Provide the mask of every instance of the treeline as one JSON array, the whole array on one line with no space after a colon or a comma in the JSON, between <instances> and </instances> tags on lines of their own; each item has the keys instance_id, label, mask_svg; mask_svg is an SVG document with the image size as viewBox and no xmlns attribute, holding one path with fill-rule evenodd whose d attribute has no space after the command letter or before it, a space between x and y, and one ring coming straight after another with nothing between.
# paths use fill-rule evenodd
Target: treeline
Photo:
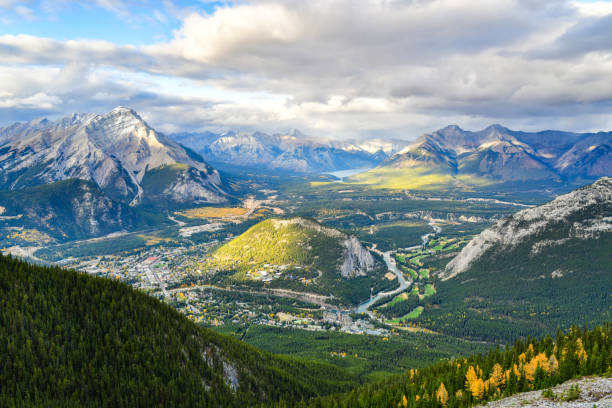
<instances>
[{"instance_id":1,"label":"treeline","mask_svg":"<svg viewBox=\"0 0 612 408\"><path fill-rule=\"evenodd\" d=\"M64 269L34 266L18 260L0 256L0 406L71 406L120 407L185 406L193 407L250 406L264 402L307 399L314 396L349 390L358 383L355 378L341 369L323 363L308 363L267 353L229 337L198 327L177 311L157 300L114 280L93 277Z\"/></svg>"},{"instance_id":2,"label":"treeline","mask_svg":"<svg viewBox=\"0 0 612 408\"><path fill-rule=\"evenodd\" d=\"M612 375L612 324L608 323L590 330L573 327L566 333L558 331L554 340L550 335L540 340L528 339L502 349L498 348L484 354L436 364L420 370L411 370L404 374L382 382L368 384L358 388L347 394L321 398L309 402L308 407L468 407L509 396L521 392L544 389L573 378L590 375Z\"/></svg>"}]
</instances>

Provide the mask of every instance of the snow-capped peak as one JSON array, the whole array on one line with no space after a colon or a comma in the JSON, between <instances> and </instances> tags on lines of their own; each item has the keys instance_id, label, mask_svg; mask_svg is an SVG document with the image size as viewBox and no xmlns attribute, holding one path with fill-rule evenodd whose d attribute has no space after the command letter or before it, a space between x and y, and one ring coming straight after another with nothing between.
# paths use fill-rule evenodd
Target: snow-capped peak
<instances>
[{"instance_id":1,"label":"snow-capped peak","mask_svg":"<svg viewBox=\"0 0 612 408\"><path fill-rule=\"evenodd\" d=\"M142 192L141 181L150 170L174 164L184 164L198 172L198 181L190 187L192 192L197 187L199 197L208 197L202 189L212 188L216 200L223 200L223 192L218 188L221 184L219 174L201 159L186 151L182 146L151 128L134 110L120 106L103 115L92 115L74 114L46 126L44 130L31 128L21 131L8 141L9 151L0 156L0 168L5 169L4 180L0 177L0 183L11 179L9 172L19 172L37 163L49 163L30 179L19 176L6 187L14 189L71 178L76 178L94 181L97 185L116 199L125 200L135 204L139 202Z\"/></svg>"}]
</instances>

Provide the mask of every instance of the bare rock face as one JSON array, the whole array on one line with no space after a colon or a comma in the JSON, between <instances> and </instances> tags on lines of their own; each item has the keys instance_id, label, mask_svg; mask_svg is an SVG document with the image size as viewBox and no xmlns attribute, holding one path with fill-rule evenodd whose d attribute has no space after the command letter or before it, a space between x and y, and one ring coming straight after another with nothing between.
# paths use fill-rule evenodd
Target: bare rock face
<instances>
[{"instance_id":1,"label":"bare rock face","mask_svg":"<svg viewBox=\"0 0 612 408\"><path fill-rule=\"evenodd\" d=\"M75 179L71 179L33 188L26 191L13 191L0 193L0 201L10 216L4 218L4 225L10 226L34 228L48 235L61 242L71 239L83 239L133 229L141 220L136 209L125 204L113 201L102 192L93 182Z\"/></svg>"},{"instance_id":2,"label":"bare rock face","mask_svg":"<svg viewBox=\"0 0 612 408\"><path fill-rule=\"evenodd\" d=\"M578 386L580 390L580 395L575 401L560 401L558 399L549 399L542 396L542 390L521 393L496 401L488 402L485 407L493 408L529 407L538 408L577 408L608 407L612 406L612 379L608 378L594 377L586 377L586 378L570 380L564 383L552 388L554 396L560 396L567 392L571 386Z\"/></svg>"},{"instance_id":3,"label":"bare rock face","mask_svg":"<svg viewBox=\"0 0 612 408\"><path fill-rule=\"evenodd\" d=\"M374 268L374 259L370 252L369 252L354 235L344 240L343 245L345 248L344 257L344 261L340 269L341 275L346 278L350 278L358 276L364 276Z\"/></svg>"},{"instance_id":4,"label":"bare rock face","mask_svg":"<svg viewBox=\"0 0 612 408\"><path fill-rule=\"evenodd\" d=\"M225 201L226 195L222 189L219 174L200 157L152 128L133 110L121 106L104 115L73 115L55 122L41 120L24 124L18 124L0 130L0 189L18 190L68 179L78 179L92 181L112 199L136 205L143 200L142 180L151 170L165 166L183 164L200 172L199 180L192 178L192 183L173 189L169 186L171 193L167 198L175 200L196 195L214 202Z\"/></svg>"},{"instance_id":5,"label":"bare rock face","mask_svg":"<svg viewBox=\"0 0 612 408\"><path fill-rule=\"evenodd\" d=\"M502 220L492 227L485 230L469 242L463 249L447 266L442 276L443 280L449 279L469 269L471 265L485 255L490 249L509 250L524 242L528 242L548 230L555 229L556 235L555 239L546 239L536 240L531 247L531 254L535 255L546 247L564 244L569 239L590 239L597 238L599 234L612 232L612 177L603 177L593 184L560 196L547 204L523 210Z\"/></svg>"}]
</instances>

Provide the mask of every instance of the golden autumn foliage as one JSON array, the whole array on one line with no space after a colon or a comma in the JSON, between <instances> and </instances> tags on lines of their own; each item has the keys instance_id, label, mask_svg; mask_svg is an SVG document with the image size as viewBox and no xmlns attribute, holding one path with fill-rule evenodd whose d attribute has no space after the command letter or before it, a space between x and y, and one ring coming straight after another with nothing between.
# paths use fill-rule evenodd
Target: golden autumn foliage
<instances>
[{"instance_id":1,"label":"golden autumn foliage","mask_svg":"<svg viewBox=\"0 0 612 408\"><path fill-rule=\"evenodd\" d=\"M528 382L533 383L537 369L539 367L547 372L549 371L549 360L547 356L543 353L539 353L539 354L532 358L529 362L524 365L525 376Z\"/></svg>"},{"instance_id":2,"label":"golden autumn foliage","mask_svg":"<svg viewBox=\"0 0 612 408\"><path fill-rule=\"evenodd\" d=\"M551 354L549 361L549 372L553 373L554 372L558 371L559 365L558 361L555 356L554 354Z\"/></svg>"},{"instance_id":3,"label":"golden autumn foliage","mask_svg":"<svg viewBox=\"0 0 612 408\"><path fill-rule=\"evenodd\" d=\"M494 386L494 387L498 387L504 384L505 382L505 378L503 369L499 363L496 363L493 367L490 378L490 384Z\"/></svg>"},{"instance_id":4,"label":"golden autumn foliage","mask_svg":"<svg viewBox=\"0 0 612 408\"><path fill-rule=\"evenodd\" d=\"M448 393L444 385L444 383L441 383L436 393L436 399L441 405L446 406L448 401Z\"/></svg>"},{"instance_id":5,"label":"golden autumn foliage","mask_svg":"<svg viewBox=\"0 0 612 408\"><path fill-rule=\"evenodd\" d=\"M401 392L390 394L384 388L368 387L363 394L362 406L386 406L389 400L388 396L393 395L393 406L400 408L434 406L447 408L451 406L469 406L482 404L521 392L552 387L568 379L588 375L609 375L612 371L612 367L609 363L612 347L606 340L607 336L612 338L612 324L590 331L577 329L566 336L558 332L556 342L549 336L542 340L516 341L514 348L498 349L487 354L468 359L460 359L438 364L431 370L408 371ZM372 393L379 393L380 399L370 399ZM353 405L329 405L347 407ZM407 406L403 399L407 396Z\"/></svg>"},{"instance_id":6,"label":"golden autumn foliage","mask_svg":"<svg viewBox=\"0 0 612 408\"><path fill-rule=\"evenodd\" d=\"M455 397L459 400L463 399L463 391L461 390L457 390L456 394L455 392Z\"/></svg>"},{"instance_id":7,"label":"golden autumn foliage","mask_svg":"<svg viewBox=\"0 0 612 408\"><path fill-rule=\"evenodd\" d=\"M485 389L485 385L483 379L479 378L473 366L470 366L466 375L466 389L471 393L474 398L478 399L482 398Z\"/></svg>"},{"instance_id":8,"label":"golden autumn foliage","mask_svg":"<svg viewBox=\"0 0 612 408\"><path fill-rule=\"evenodd\" d=\"M576 356L581 362L582 363L586 361L588 356L583 346L583 344L582 339L578 338L576 341Z\"/></svg>"}]
</instances>

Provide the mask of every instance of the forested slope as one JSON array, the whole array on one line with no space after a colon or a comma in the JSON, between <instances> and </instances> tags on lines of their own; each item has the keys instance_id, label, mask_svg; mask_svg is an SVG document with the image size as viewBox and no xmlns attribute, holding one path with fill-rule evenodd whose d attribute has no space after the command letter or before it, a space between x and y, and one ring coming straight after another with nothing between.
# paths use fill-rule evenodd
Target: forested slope
<instances>
[{"instance_id":1,"label":"forested slope","mask_svg":"<svg viewBox=\"0 0 612 408\"><path fill-rule=\"evenodd\" d=\"M310 364L266 353L233 339L196 326L174 309L121 283L61 269L35 266L6 257L0 257L0 406L144 406L247 406L284 399L290 401L328 393L348 390L354 383L351 377L339 369L321 364Z\"/></svg>"},{"instance_id":2,"label":"forested slope","mask_svg":"<svg viewBox=\"0 0 612 408\"><path fill-rule=\"evenodd\" d=\"M347 394L324 398L311 402L310 406L319 407L467 407L508 396L520 392L547 388L573 378L589 375L612 375L612 324L605 324L590 330L573 327L566 333L558 332L555 339L549 336L539 340L528 339L524 341L518 341L511 347L493 350L489 353L436 364L420 370L413 370L389 380L365 385Z\"/></svg>"}]
</instances>

